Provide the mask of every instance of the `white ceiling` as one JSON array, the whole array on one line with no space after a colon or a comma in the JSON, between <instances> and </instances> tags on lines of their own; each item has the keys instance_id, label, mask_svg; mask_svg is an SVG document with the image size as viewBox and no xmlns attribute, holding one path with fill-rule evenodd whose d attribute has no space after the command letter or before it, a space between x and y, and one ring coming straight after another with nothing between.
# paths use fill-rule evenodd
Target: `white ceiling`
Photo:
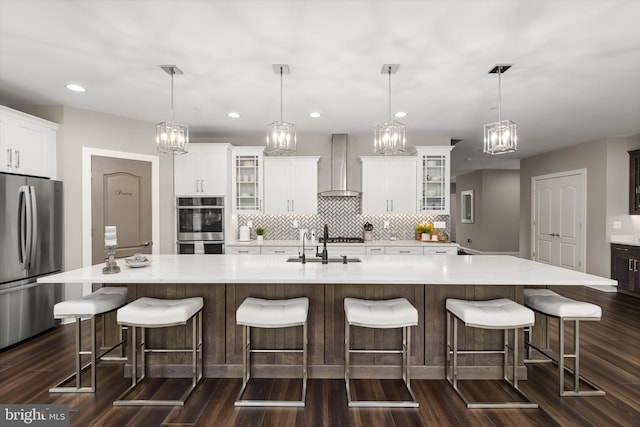
<instances>
[{"instance_id":1,"label":"white ceiling","mask_svg":"<svg viewBox=\"0 0 640 427\"><path fill-rule=\"evenodd\" d=\"M158 66L176 63L186 74L175 77L175 120L190 125L191 136L259 135L265 132L265 125L279 118L279 79L271 64L289 64L293 73L284 77L284 120L298 124L299 141L307 134L373 134L373 126L387 120L387 76L379 73L383 63L400 63L400 71L392 77L392 109L406 111L407 138L416 146L422 137L445 136L462 140L453 152L453 175L480 168L518 167L518 159L596 138L640 134L640 1L521 1L354 1L54 0L0 0L0 102L4 104L62 104L153 122L168 120L170 107L170 77ZM502 116L519 124L519 152L498 157L482 155L482 124L497 120L497 77L487 73L496 63L515 64L503 77ZM80 83L89 90L83 94L73 93L63 87L70 82ZM241 112L240 120L226 117L229 111ZM321 119L309 118L310 111L321 111Z\"/></svg>"}]
</instances>

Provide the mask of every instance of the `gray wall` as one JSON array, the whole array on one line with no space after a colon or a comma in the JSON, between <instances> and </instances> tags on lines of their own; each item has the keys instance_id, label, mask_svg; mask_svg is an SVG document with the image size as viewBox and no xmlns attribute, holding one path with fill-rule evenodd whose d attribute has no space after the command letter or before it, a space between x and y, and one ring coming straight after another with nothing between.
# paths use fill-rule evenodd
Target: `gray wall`
<instances>
[{"instance_id":1,"label":"gray wall","mask_svg":"<svg viewBox=\"0 0 640 427\"><path fill-rule=\"evenodd\" d=\"M508 252L519 252L520 190L520 175L518 170L481 170L456 176L456 194L459 204L459 198L462 191L474 190L474 224L461 223L460 215L454 216L456 240L461 246L485 253Z\"/></svg>"}]
</instances>

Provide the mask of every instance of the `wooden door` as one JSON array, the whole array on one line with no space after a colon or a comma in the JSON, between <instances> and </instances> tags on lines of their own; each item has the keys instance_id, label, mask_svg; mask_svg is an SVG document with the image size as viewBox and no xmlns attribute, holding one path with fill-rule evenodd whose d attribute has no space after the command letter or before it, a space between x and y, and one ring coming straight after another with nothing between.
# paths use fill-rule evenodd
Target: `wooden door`
<instances>
[{"instance_id":1,"label":"wooden door","mask_svg":"<svg viewBox=\"0 0 640 427\"><path fill-rule=\"evenodd\" d=\"M92 264L102 263L105 257L104 246L104 225L111 225L117 227L118 248L116 252L116 257L124 257L139 253L150 254L152 245L151 162L96 156L92 156L92 189L91 193L92 227Z\"/></svg>"},{"instance_id":2,"label":"wooden door","mask_svg":"<svg viewBox=\"0 0 640 427\"><path fill-rule=\"evenodd\" d=\"M583 259L583 244L584 192L581 174L569 174L538 179L534 178L533 229L534 227L533 260L584 272Z\"/></svg>"}]
</instances>

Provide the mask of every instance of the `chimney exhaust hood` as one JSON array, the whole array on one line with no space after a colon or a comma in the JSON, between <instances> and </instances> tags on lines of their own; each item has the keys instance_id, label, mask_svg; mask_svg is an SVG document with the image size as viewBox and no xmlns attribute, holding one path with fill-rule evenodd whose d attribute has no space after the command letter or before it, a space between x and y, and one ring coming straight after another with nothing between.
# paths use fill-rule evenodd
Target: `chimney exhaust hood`
<instances>
[{"instance_id":1,"label":"chimney exhaust hood","mask_svg":"<svg viewBox=\"0 0 640 427\"><path fill-rule=\"evenodd\" d=\"M347 190L347 134L332 134L331 167L331 190L329 191L321 192L320 195L326 197L355 197L360 196L360 191Z\"/></svg>"}]
</instances>

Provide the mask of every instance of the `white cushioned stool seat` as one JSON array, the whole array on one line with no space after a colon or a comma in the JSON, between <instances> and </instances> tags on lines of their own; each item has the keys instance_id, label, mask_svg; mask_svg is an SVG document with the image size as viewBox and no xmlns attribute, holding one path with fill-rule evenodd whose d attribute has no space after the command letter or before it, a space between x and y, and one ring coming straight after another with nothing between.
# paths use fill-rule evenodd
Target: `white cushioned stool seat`
<instances>
[{"instance_id":1,"label":"white cushioned stool seat","mask_svg":"<svg viewBox=\"0 0 640 427\"><path fill-rule=\"evenodd\" d=\"M549 289L538 289L532 288L524 290L524 301L526 306L532 309L551 316L600 320L602 313L601 307L591 303L574 300L560 295Z\"/></svg>"},{"instance_id":2,"label":"white cushioned stool seat","mask_svg":"<svg viewBox=\"0 0 640 427\"><path fill-rule=\"evenodd\" d=\"M92 316L110 311L122 306L127 303L127 287L103 287L92 293L81 298L59 302L54 307L54 318L82 316Z\"/></svg>"},{"instance_id":3,"label":"white cushioned stool seat","mask_svg":"<svg viewBox=\"0 0 640 427\"><path fill-rule=\"evenodd\" d=\"M398 328L417 325L418 321L418 310L405 298L399 298L387 300L367 300L352 298L344 298L344 305L345 315L349 324L357 326L372 328Z\"/></svg>"},{"instance_id":4,"label":"white cushioned stool seat","mask_svg":"<svg viewBox=\"0 0 640 427\"><path fill-rule=\"evenodd\" d=\"M243 325L252 327L269 328L280 328L303 325L306 321L308 312L309 300L307 297L303 297L281 300L270 300L251 297L247 297L241 304L236 311L236 321L238 325Z\"/></svg>"},{"instance_id":5,"label":"white cushioned stool seat","mask_svg":"<svg viewBox=\"0 0 640 427\"><path fill-rule=\"evenodd\" d=\"M472 326L492 328L516 328L534 325L535 317L533 311L507 298L503 298L485 301L471 301L447 298L446 303L446 309L456 316L466 324Z\"/></svg>"},{"instance_id":6,"label":"white cushioned stool seat","mask_svg":"<svg viewBox=\"0 0 640 427\"><path fill-rule=\"evenodd\" d=\"M142 297L130 303L117 311L117 322L127 324L136 325L142 327L157 327L179 323L184 323L192 317L203 308L203 297L195 297L174 300L168 299L159 299L147 297Z\"/></svg>"}]
</instances>

